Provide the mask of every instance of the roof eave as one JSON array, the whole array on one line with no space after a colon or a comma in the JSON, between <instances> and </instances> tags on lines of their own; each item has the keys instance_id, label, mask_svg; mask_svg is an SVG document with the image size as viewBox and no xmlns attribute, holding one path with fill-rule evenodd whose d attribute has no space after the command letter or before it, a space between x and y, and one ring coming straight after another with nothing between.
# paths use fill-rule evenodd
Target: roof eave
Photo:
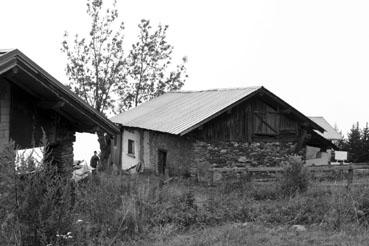
<instances>
[{"instance_id":1,"label":"roof eave","mask_svg":"<svg viewBox=\"0 0 369 246\"><path fill-rule=\"evenodd\" d=\"M16 48L0 56L0 74L1 74L17 66L29 68L33 73L41 75L44 79L39 81L44 84L49 88L54 90L65 99L66 103L73 107L82 114L87 115L93 116L93 118L90 117L91 120L105 131L111 135L119 133L120 132L120 128L99 113L90 106L67 88L39 66Z\"/></svg>"}]
</instances>

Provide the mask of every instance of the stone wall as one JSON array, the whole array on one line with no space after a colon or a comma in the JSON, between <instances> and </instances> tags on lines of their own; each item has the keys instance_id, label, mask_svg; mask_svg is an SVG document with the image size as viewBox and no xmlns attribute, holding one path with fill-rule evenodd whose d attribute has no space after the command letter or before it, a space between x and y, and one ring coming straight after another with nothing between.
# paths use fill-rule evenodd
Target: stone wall
<instances>
[{"instance_id":1,"label":"stone wall","mask_svg":"<svg viewBox=\"0 0 369 246\"><path fill-rule=\"evenodd\" d=\"M210 166L215 168L232 167L254 167L261 166L272 167L279 166L281 162L287 160L288 155L294 154L295 144L291 142L285 143L274 142L266 143L253 143L225 142L207 143L198 141L193 144L193 149L195 156L195 163L202 163L207 162ZM302 154L303 150L299 153Z\"/></svg>"},{"instance_id":2,"label":"stone wall","mask_svg":"<svg viewBox=\"0 0 369 246\"><path fill-rule=\"evenodd\" d=\"M47 145L45 160L58 166L59 171L62 172L70 173L73 163L74 159L73 144L75 141L75 132L69 125L65 120L61 119L60 120L57 125L53 131L47 131L47 141L48 147Z\"/></svg>"},{"instance_id":3,"label":"stone wall","mask_svg":"<svg viewBox=\"0 0 369 246\"><path fill-rule=\"evenodd\" d=\"M295 143L291 142L270 142L266 143L262 142L255 143L229 142L220 142L208 143L199 141L193 142L193 160L191 166L191 174L196 177L199 181L212 183L227 178L238 178L249 175L245 168L254 167L272 167L281 166L282 162L287 161L289 155L295 154ZM303 157L304 150L303 148L298 154ZM209 170L213 170L213 172L209 172Z\"/></svg>"},{"instance_id":4,"label":"stone wall","mask_svg":"<svg viewBox=\"0 0 369 246\"><path fill-rule=\"evenodd\" d=\"M63 168L69 168L73 166L74 155L73 148L73 144L75 141L75 132L71 130L67 127L62 125L57 129L56 144L56 145L53 152L54 152L55 159L61 164Z\"/></svg>"},{"instance_id":5,"label":"stone wall","mask_svg":"<svg viewBox=\"0 0 369 246\"><path fill-rule=\"evenodd\" d=\"M167 151L167 164L168 174L171 176L183 175L189 171L190 164L192 161L192 142L183 137L173 135L150 131L148 143L150 151L149 156L149 161L151 166L156 172L158 169L158 150L163 150Z\"/></svg>"},{"instance_id":6,"label":"stone wall","mask_svg":"<svg viewBox=\"0 0 369 246\"><path fill-rule=\"evenodd\" d=\"M158 151L163 150L167 152L167 171L170 176L176 176L186 174L190 174L193 176L208 178L207 175L213 175L208 171L213 168L237 168L258 167L262 166L267 167L271 167L280 166L282 162L288 160L288 156L295 153L296 144L292 142L260 142L256 143L232 142L217 142L209 143L189 138L151 131L140 130L140 150L139 160L144 163L145 168L158 172ZM305 150L300 150L302 156Z\"/></svg>"}]
</instances>

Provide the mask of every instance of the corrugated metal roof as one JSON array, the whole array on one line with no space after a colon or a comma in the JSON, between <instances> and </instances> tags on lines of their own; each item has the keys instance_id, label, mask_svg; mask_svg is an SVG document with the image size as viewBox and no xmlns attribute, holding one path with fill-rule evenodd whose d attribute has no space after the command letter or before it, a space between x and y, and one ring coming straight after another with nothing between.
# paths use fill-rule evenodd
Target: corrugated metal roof
<instances>
[{"instance_id":1,"label":"corrugated metal roof","mask_svg":"<svg viewBox=\"0 0 369 246\"><path fill-rule=\"evenodd\" d=\"M325 132L323 133L316 131L318 134L329 140L337 140L342 138L343 137L322 117L308 117L317 124L324 128Z\"/></svg>"},{"instance_id":2,"label":"corrugated metal roof","mask_svg":"<svg viewBox=\"0 0 369 246\"><path fill-rule=\"evenodd\" d=\"M112 118L111 121L130 127L134 127L169 133L177 135L186 133L187 130L201 123L210 117L263 87L257 87L238 88L226 89L218 89L202 91L188 91L170 92L142 104L135 108L120 114Z\"/></svg>"},{"instance_id":3,"label":"corrugated metal roof","mask_svg":"<svg viewBox=\"0 0 369 246\"><path fill-rule=\"evenodd\" d=\"M0 49L0 56L5 54L6 53L10 52L11 51L13 50L11 49Z\"/></svg>"}]
</instances>

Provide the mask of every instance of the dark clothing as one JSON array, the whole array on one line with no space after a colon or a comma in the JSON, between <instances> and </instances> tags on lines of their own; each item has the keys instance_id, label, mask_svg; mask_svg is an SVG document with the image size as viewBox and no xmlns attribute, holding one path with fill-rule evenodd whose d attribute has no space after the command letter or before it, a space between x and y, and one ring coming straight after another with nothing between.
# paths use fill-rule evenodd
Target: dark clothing
<instances>
[{"instance_id":1,"label":"dark clothing","mask_svg":"<svg viewBox=\"0 0 369 246\"><path fill-rule=\"evenodd\" d=\"M93 156L92 156L90 161L90 165L92 168L96 168L98 164L99 161L99 157L95 155Z\"/></svg>"}]
</instances>

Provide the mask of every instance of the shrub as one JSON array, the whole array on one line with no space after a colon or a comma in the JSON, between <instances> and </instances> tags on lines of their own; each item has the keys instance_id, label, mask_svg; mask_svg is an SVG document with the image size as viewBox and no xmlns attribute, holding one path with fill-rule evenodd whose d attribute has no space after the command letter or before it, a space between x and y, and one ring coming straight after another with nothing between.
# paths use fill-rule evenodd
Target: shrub
<instances>
[{"instance_id":1,"label":"shrub","mask_svg":"<svg viewBox=\"0 0 369 246\"><path fill-rule=\"evenodd\" d=\"M294 195L298 192L303 192L307 191L309 183L309 176L307 170L303 167L304 163L303 162L299 157L295 156L290 156L288 162L283 163L284 167L284 171L281 178L280 179L280 183L281 191L283 195L288 196Z\"/></svg>"},{"instance_id":2,"label":"shrub","mask_svg":"<svg viewBox=\"0 0 369 246\"><path fill-rule=\"evenodd\" d=\"M29 165L33 161L23 160L20 164L20 166L16 166L14 144L9 144L0 155L0 163L1 183L0 198L4 199L0 204L0 208L1 214L8 213L8 217L1 216L1 223L13 226L12 230L14 237L17 241L9 244L34 245L42 245L59 243L64 240L57 235L65 235L71 230L72 190L68 175L59 171L55 162L51 161L39 163L39 166ZM46 153L44 159L48 159L48 154Z\"/></svg>"},{"instance_id":3,"label":"shrub","mask_svg":"<svg viewBox=\"0 0 369 246\"><path fill-rule=\"evenodd\" d=\"M197 224L198 220L198 207L195 203L195 199L194 194L192 190L186 187L182 187L178 185L173 184L172 186L163 187L159 195L159 200L155 203L153 208L155 212L153 218L151 222L154 227L158 225L163 226L166 224L173 224L180 229L184 229L189 227L189 226Z\"/></svg>"},{"instance_id":4,"label":"shrub","mask_svg":"<svg viewBox=\"0 0 369 246\"><path fill-rule=\"evenodd\" d=\"M17 218L17 203L18 205L17 196L18 192L17 188L18 178L15 172L15 167L14 163L15 159L13 143L9 145L5 146L0 153L0 222L1 226L0 231L0 241L6 245L21 245L20 236L21 238L20 224Z\"/></svg>"}]
</instances>

